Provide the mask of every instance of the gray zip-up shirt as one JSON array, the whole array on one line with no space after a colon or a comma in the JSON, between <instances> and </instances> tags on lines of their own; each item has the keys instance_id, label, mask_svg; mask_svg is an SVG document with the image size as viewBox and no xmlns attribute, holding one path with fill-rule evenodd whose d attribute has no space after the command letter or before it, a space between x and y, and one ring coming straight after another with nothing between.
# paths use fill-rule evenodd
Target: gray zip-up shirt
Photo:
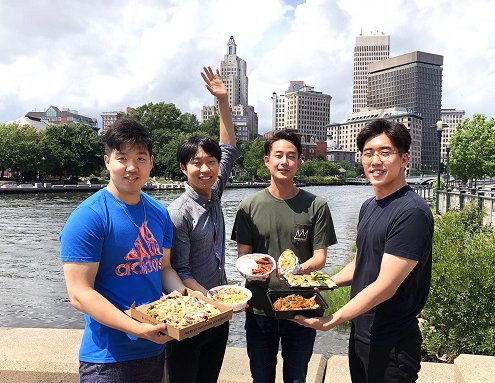
<instances>
[{"instance_id":1,"label":"gray zip-up shirt","mask_svg":"<svg viewBox=\"0 0 495 383\"><path fill-rule=\"evenodd\" d=\"M171 203L167 208L174 226L173 242L171 252L171 264L182 280L193 278L205 288L207 289L227 283L225 268L225 231L223 214L221 206L221 197L235 161L240 157L241 153L239 149L231 145L220 143L222 154L219 169L219 177L212 189L211 201L198 194L187 183L185 192Z\"/></svg>"}]
</instances>

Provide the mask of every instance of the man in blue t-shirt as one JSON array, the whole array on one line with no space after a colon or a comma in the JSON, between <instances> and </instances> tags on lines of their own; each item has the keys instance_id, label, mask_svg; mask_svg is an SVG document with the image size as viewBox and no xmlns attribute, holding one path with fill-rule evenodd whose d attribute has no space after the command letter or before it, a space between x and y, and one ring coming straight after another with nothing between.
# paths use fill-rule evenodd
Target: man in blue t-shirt
<instances>
[{"instance_id":1,"label":"man in blue t-shirt","mask_svg":"<svg viewBox=\"0 0 495 383\"><path fill-rule=\"evenodd\" d=\"M163 291L184 290L184 286L170 264L170 251L173 234L172 223L167 211L163 205L141 191L148 178L153 165L152 142L149 130L135 121L121 118L104 134L105 150L104 162L111 176L108 186L85 200L73 211L60 234L61 258L68 292L72 306L83 312L86 324L79 354L81 382L162 382L165 356L163 344L171 338L161 332L167 329L165 324L152 325L135 321L123 312L133 304L140 305L159 299Z\"/></svg>"},{"instance_id":2,"label":"man in blue t-shirt","mask_svg":"<svg viewBox=\"0 0 495 383\"><path fill-rule=\"evenodd\" d=\"M376 195L364 202L360 211L357 232L357 254L354 260L331 278L339 286L351 285L351 299L346 305L329 317L313 318L295 317L298 323L321 330L328 330L345 321L352 320L349 348L349 366L353 382L415 382L420 368L422 338L419 329L417 317L425 305L430 287L432 254L432 242L434 223L431 211L426 202L406 184L405 170L409 162L410 135L404 124L378 119L366 125L357 136L357 146L362 155L363 167Z\"/></svg>"}]
</instances>

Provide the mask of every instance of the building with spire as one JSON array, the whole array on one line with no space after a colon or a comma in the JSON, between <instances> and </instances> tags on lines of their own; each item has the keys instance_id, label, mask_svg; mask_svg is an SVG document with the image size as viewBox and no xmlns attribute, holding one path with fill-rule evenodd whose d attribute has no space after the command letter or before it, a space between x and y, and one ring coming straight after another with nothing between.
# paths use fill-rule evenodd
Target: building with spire
<instances>
[{"instance_id":1,"label":"building with spire","mask_svg":"<svg viewBox=\"0 0 495 383\"><path fill-rule=\"evenodd\" d=\"M247 66L246 61L237 56L237 47L233 36L230 36L227 46L227 51L220 65L220 74L229 94L229 104L232 111L234 124L237 126L237 134L240 139L245 142L250 141L257 137L258 133L258 118L253 106L249 105L248 100L248 87ZM215 97L214 102L214 106L203 106L201 114L201 121L204 121L218 112L218 101Z\"/></svg>"},{"instance_id":2,"label":"building with spire","mask_svg":"<svg viewBox=\"0 0 495 383\"><path fill-rule=\"evenodd\" d=\"M371 63L389 58L390 48L390 36L376 33L375 35L365 36L362 33L356 37L356 44L354 50L354 67L353 90L352 113L358 112L361 108L367 108L368 65Z\"/></svg>"}]
</instances>

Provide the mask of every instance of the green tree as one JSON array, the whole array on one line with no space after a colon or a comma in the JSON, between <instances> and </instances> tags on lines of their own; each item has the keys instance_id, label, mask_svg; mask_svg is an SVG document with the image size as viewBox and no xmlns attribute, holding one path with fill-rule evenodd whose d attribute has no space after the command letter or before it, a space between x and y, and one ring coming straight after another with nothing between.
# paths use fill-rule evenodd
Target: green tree
<instances>
[{"instance_id":1,"label":"green tree","mask_svg":"<svg viewBox=\"0 0 495 383\"><path fill-rule=\"evenodd\" d=\"M243 165L247 176L251 178L260 178L258 175L258 169L261 175L265 174L262 169L267 167L264 165L263 156L264 151L263 147L264 143L260 138L256 138L255 140L243 146L244 148Z\"/></svg>"},{"instance_id":2,"label":"green tree","mask_svg":"<svg viewBox=\"0 0 495 383\"><path fill-rule=\"evenodd\" d=\"M167 143L161 147L154 150L155 161L153 174L163 176L178 181L187 179L180 169L177 159L177 150L180 144L186 140L191 134L180 132L175 135L176 136L171 137Z\"/></svg>"},{"instance_id":3,"label":"green tree","mask_svg":"<svg viewBox=\"0 0 495 383\"><path fill-rule=\"evenodd\" d=\"M191 122L191 119L185 118L181 119L181 111L174 104L161 102L156 104L150 103L141 106L133 110L129 117L138 121L145 126L149 128L152 133L163 130L165 131L172 132L178 131L186 121Z\"/></svg>"},{"instance_id":4,"label":"green tree","mask_svg":"<svg viewBox=\"0 0 495 383\"><path fill-rule=\"evenodd\" d=\"M271 175L269 170L264 164L258 168L257 171L257 178L263 181L269 181L271 177Z\"/></svg>"},{"instance_id":5,"label":"green tree","mask_svg":"<svg viewBox=\"0 0 495 383\"><path fill-rule=\"evenodd\" d=\"M189 113L183 113L179 118L180 125L181 129L182 129L187 132L193 132L199 130L200 124L196 116L196 115ZM218 137L218 129L216 133Z\"/></svg>"},{"instance_id":6,"label":"green tree","mask_svg":"<svg viewBox=\"0 0 495 383\"><path fill-rule=\"evenodd\" d=\"M336 175L340 176L340 168L339 164L325 160L317 160L315 161L316 169L316 175L318 176L327 177L336 176Z\"/></svg>"},{"instance_id":7,"label":"green tree","mask_svg":"<svg viewBox=\"0 0 495 383\"><path fill-rule=\"evenodd\" d=\"M321 160L318 159L314 160L309 160L305 161L299 170L298 175L305 177L317 176L322 177L329 177L337 175L340 175L340 167L338 164L331 162L327 160Z\"/></svg>"},{"instance_id":8,"label":"green tree","mask_svg":"<svg viewBox=\"0 0 495 383\"><path fill-rule=\"evenodd\" d=\"M209 137L218 141L219 125L219 116L214 116L200 124L195 115L188 113L183 114L173 103L156 103L158 104L149 103L136 108L129 117L138 121L142 124L150 129L153 139L153 152L155 159L153 175L164 176L179 180L184 178L176 159L176 154L178 146L189 137L193 135L200 135Z\"/></svg>"},{"instance_id":9,"label":"green tree","mask_svg":"<svg viewBox=\"0 0 495 383\"><path fill-rule=\"evenodd\" d=\"M211 117L210 117L199 126L199 130L201 133L196 132L198 131L192 131L191 133L203 135L211 138L217 141L218 141L219 137L219 115L215 115Z\"/></svg>"},{"instance_id":10,"label":"green tree","mask_svg":"<svg viewBox=\"0 0 495 383\"><path fill-rule=\"evenodd\" d=\"M56 175L61 179L66 178L76 178L98 174L104 165L102 159L104 152L101 136L97 136L90 127L83 125L50 125L43 132L43 141L46 153L45 170L47 174Z\"/></svg>"},{"instance_id":11,"label":"green tree","mask_svg":"<svg viewBox=\"0 0 495 383\"><path fill-rule=\"evenodd\" d=\"M308 177L315 176L317 172L317 168L316 161L314 160L306 160L302 165L298 171L298 176L303 177Z\"/></svg>"},{"instance_id":12,"label":"green tree","mask_svg":"<svg viewBox=\"0 0 495 383\"><path fill-rule=\"evenodd\" d=\"M483 115L477 114L471 119L466 119L459 124L451 140L451 148L449 162L449 172L466 183L470 179L476 180L486 176L495 176L495 118L489 120Z\"/></svg>"},{"instance_id":13,"label":"green tree","mask_svg":"<svg viewBox=\"0 0 495 383\"><path fill-rule=\"evenodd\" d=\"M11 124L7 125L0 125L0 158L0 168L2 173L8 169L17 174L17 180L35 180L41 170L42 156L42 146L40 143L40 134L34 127L27 125L20 126L17 124Z\"/></svg>"}]
</instances>

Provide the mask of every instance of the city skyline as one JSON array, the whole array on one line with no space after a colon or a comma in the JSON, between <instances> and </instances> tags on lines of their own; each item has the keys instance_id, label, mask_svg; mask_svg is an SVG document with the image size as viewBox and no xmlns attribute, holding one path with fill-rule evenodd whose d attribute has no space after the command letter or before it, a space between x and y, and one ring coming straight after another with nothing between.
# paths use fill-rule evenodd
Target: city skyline
<instances>
[{"instance_id":1,"label":"city skyline","mask_svg":"<svg viewBox=\"0 0 495 383\"><path fill-rule=\"evenodd\" d=\"M340 121L352 112L353 59L355 40L360 34L383 33L390 36L390 57L416 51L421 51L444 56L442 108L465 109L467 118L478 112L493 117L495 51L490 47L495 25L495 4L482 0L467 3L458 1L428 3L422 0L389 2L377 1L369 5L354 1L283 1L271 0L246 2L221 0L213 3L194 0L178 1L117 2L77 1L63 4L55 0L17 2L0 0L0 84L0 122L15 119L33 110L45 110L51 105L74 109L87 116L97 117L101 128L101 112L140 106L146 103L172 102L183 111L199 115L202 105L211 105L211 96L204 88L199 74L203 64L219 69L229 37L234 36L237 46L237 54L246 61L249 80L249 103L258 112L260 134L271 129L271 96L273 91L280 92L291 81L304 81L332 97L331 123ZM473 8L477 10L475 17L467 17Z\"/></svg>"}]
</instances>

